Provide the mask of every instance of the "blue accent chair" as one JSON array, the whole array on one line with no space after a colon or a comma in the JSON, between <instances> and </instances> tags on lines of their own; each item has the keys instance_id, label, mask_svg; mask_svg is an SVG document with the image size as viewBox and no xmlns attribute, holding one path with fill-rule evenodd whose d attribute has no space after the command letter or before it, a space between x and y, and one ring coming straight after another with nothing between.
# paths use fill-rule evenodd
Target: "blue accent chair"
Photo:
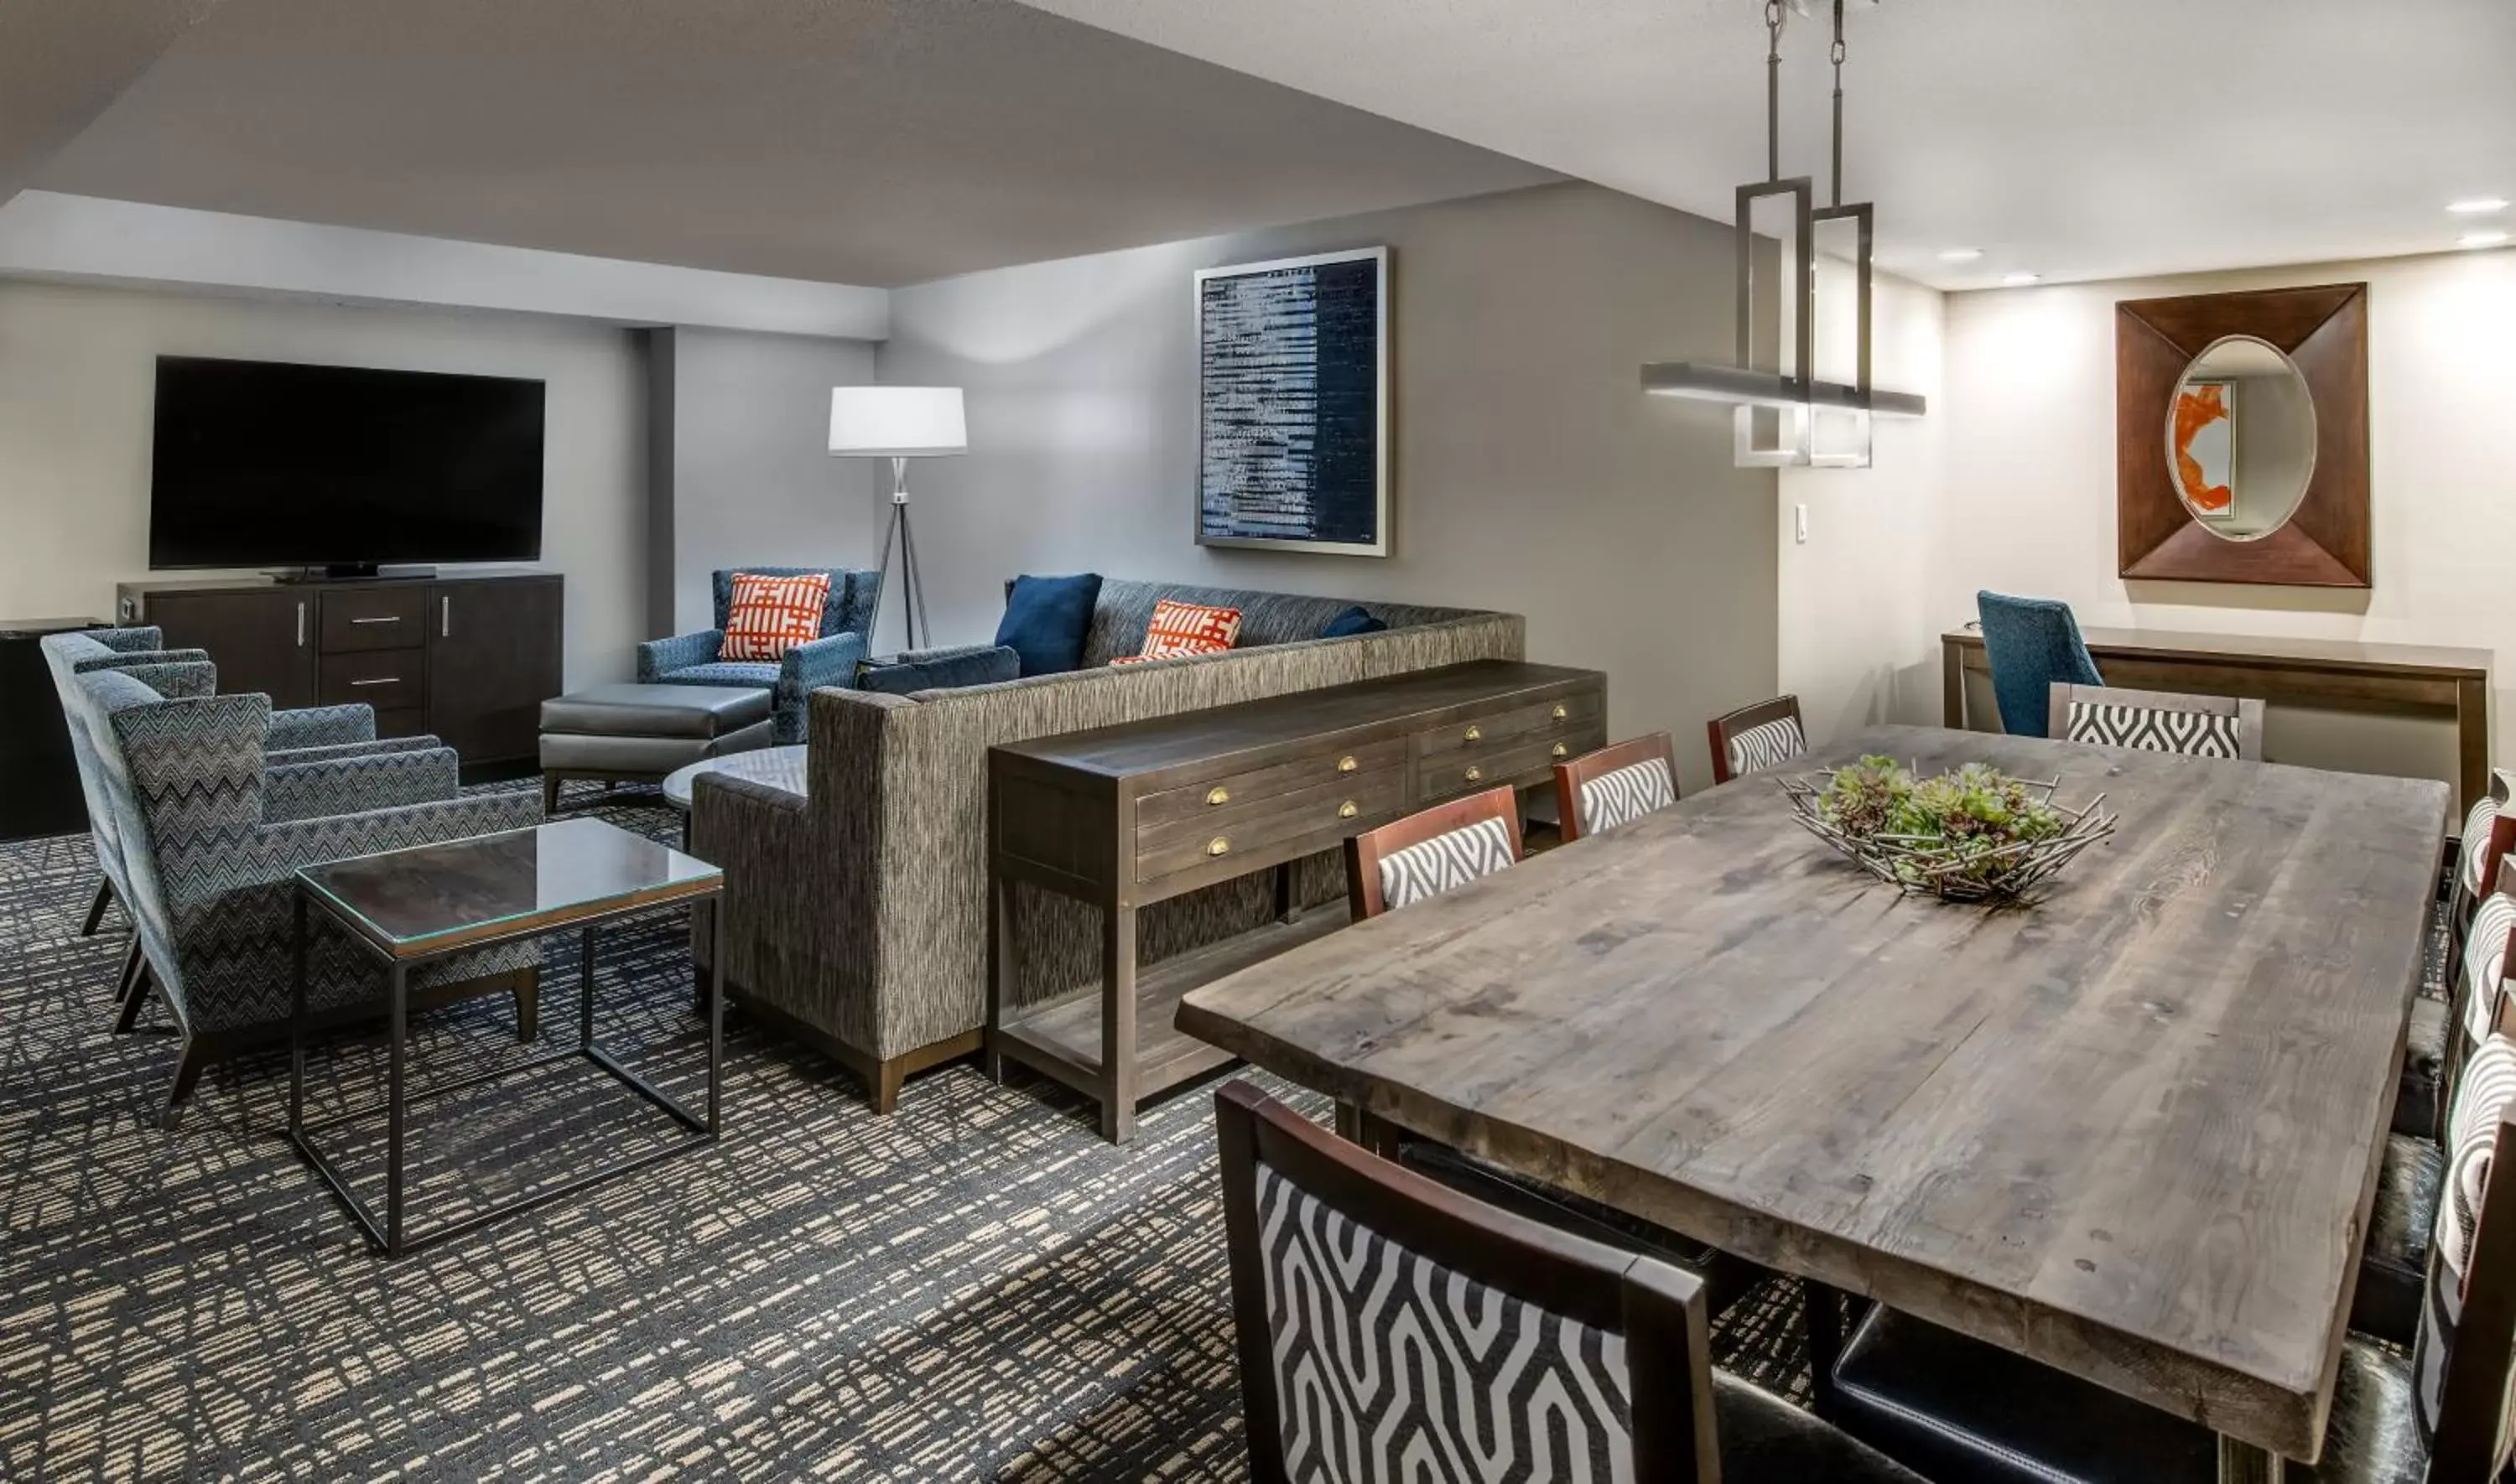
<instances>
[{"instance_id":1,"label":"blue accent chair","mask_svg":"<svg viewBox=\"0 0 2516 1484\"><path fill-rule=\"evenodd\" d=\"M2082 639L2070 605L2059 600L2020 598L1982 591L1978 593L1979 615L2002 726L2008 734L2042 737L2048 735L2050 687L2054 682L2094 685L2105 683Z\"/></svg>"},{"instance_id":2,"label":"blue accent chair","mask_svg":"<svg viewBox=\"0 0 2516 1484\"><path fill-rule=\"evenodd\" d=\"M93 744L97 784L119 839L126 898L145 954L145 976L126 1002L126 1024L149 985L164 995L185 1043L165 1110L170 1120L208 1062L285 1038L292 1001L296 869L329 860L530 826L541 819L537 803L528 792L458 797L458 761L452 750L440 747L273 765L269 697L259 694L167 696L129 674L105 668L76 677L78 716ZM380 1010L385 980L375 962L318 915L309 924L308 1010L320 1023ZM422 967L411 979L414 993L495 989L515 994L521 1029L530 1037L539 949L528 942L450 956Z\"/></svg>"},{"instance_id":3,"label":"blue accent chair","mask_svg":"<svg viewBox=\"0 0 2516 1484\"><path fill-rule=\"evenodd\" d=\"M816 688L853 686L860 664L866 658L869 633L879 596L880 573L869 570L760 565L718 570L712 574L713 629L641 643L638 647L636 680L640 682L760 688L773 691L773 741L778 745L802 745L807 739L810 694ZM828 575L832 580L822 615L820 639L793 647L777 662L727 661L721 655L731 606L733 579L738 572L766 576Z\"/></svg>"}]
</instances>

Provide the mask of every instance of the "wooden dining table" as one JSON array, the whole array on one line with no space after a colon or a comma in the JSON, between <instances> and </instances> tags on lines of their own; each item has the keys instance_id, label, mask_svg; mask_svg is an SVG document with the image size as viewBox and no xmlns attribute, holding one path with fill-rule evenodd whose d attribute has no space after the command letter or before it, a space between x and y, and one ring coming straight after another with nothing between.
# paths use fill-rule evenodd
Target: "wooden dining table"
<instances>
[{"instance_id":1,"label":"wooden dining table","mask_svg":"<svg viewBox=\"0 0 2516 1484\"><path fill-rule=\"evenodd\" d=\"M2058 785L2064 804L2103 799L2119 825L2022 905L1958 904L1898 893L1798 828L1774 778L1751 775L1440 896L1321 938L1189 994L1179 1028L1380 1120L1784 1271L1849 1291L2203 1423L2219 1435L2222 1478L2265 1480L2320 1454L2442 861L2444 784L1928 728L1877 727L1835 741L1795 765L1812 770L1881 753L1930 774L1972 761Z\"/></svg>"}]
</instances>

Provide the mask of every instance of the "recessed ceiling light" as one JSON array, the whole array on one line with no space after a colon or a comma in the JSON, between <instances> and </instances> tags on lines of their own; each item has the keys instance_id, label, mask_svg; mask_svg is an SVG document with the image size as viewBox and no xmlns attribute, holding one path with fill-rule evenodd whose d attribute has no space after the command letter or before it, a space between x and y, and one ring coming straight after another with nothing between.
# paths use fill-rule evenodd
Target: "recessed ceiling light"
<instances>
[{"instance_id":1,"label":"recessed ceiling light","mask_svg":"<svg viewBox=\"0 0 2516 1484\"><path fill-rule=\"evenodd\" d=\"M2502 245L2510 241L2510 233L2504 230L2482 230L2464 233L2457 241L2462 248L2485 248Z\"/></svg>"},{"instance_id":2,"label":"recessed ceiling light","mask_svg":"<svg viewBox=\"0 0 2516 1484\"><path fill-rule=\"evenodd\" d=\"M1984 255L1983 249L1972 247L1956 247L1944 250L1937 255L1940 261L1951 264L1971 263L1980 260Z\"/></svg>"},{"instance_id":3,"label":"recessed ceiling light","mask_svg":"<svg viewBox=\"0 0 2516 1484\"><path fill-rule=\"evenodd\" d=\"M2506 209L2510 204L2507 199L2496 197L2476 197L2452 201L2447 208L2453 214L2469 216L2493 214Z\"/></svg>"},{"instance_id":4,"label":"recessed ceiling light","mask_svg":"<svg viewBox=\"0 0 2516 1484\"><path fill-rule=\"evenodd\" d=\"M2007 286L2023 286L2035 283L2040 280L2040 275L2033 272L2011 272L2003 275L2000 281Z\"/></svg>"}]
</instances>

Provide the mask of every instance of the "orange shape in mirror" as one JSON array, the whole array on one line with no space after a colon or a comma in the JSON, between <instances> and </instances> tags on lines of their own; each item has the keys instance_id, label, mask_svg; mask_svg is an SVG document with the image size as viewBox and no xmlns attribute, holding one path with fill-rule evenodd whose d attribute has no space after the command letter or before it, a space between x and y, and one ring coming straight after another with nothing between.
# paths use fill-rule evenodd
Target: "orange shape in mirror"
<instances>
[{"instance_id":1,"label":"orange shape in mirror","mask_svg":"<svg viewBox=\"0 0 2516 1484\"><path fill-rule=\"evenodd\" d=\"M2208 484L2200 462L2191 454L2191 444L2198 433L2229 416L2223 384L2202 384L2179 392L2176 402L2174 454L2179 484L2184 498L2197 510L2215 512L2227 510L2233 497L2229 484Z\"/></svg>"}]
</instances>

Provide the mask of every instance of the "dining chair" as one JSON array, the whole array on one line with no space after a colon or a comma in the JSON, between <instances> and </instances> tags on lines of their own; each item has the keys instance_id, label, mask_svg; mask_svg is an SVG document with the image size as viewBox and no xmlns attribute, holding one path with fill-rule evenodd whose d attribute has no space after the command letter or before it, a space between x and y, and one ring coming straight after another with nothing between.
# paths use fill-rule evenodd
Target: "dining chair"
<instances>
[{"instance_id":1,"label":"dining chair","mask_svg":"<svg viewBox=\"0 0 2516 1484\"><path fill-rule=\"evenodd\" d=\"M2086 647L2069 604L2057 600L2021 598L1981 591L1977 597L1979 616L1998 712L2005 731L2011 735L2049 736L2048 687L2055 682L2102 686L2104 680Z\"/></svg>"},{"instance_id":2,"label":"dining chair","mask_svg":"<svg viewBox=\"0 0 2516 1484\"><path fill-rule=\"evenodd\" d=\"M2493 768L2488 792L2468 809L2458 844L2459 850L2449 923L2458 945L2480 904L2495 888L2498 865L2511 845L2516 845L2516 810L2509 807L2511 796L2516 796L2516 773L2504 768Z\"/></svg>"},{"instance_id":3,"label":"dining chair","mask_svg":"<svg viewBox=\"0 0 2516 1484\"><path fill-rule=\"evenodd\" d=\"M2452 1166L2434 1226L2415 1329L2407 1348L2358 1334L2345 1336L2320 1459L2313 1465L2287 1464L2286 1478L2318 1484L2490 1484L2509 1462L2499 1426L2516 1358L2516 1182L2492 1179L2496 1164L2516 1157L2516 1042L2495 1033L2473 1054L2451 1124ZM1817 1413L1891 1457L1944 1484L2053 1484L2057 1481L2133 1479L2156 1484L2208 1484L2218 1477L2217 1443L2210 1429L2007 1351L1872 1304L1844 1338L1839 1295L1812 1288L1807 1313Z\"/></svg>"},{"instance_id":4,"label":"dining chair","mask_svg":"<svg viewBox=\"0 0 2516 1484\"><path fill-rule=\"evenodd\" d=\"M1348 839L1345 845L1351 915L1358 921L1422 901L1517 863L1524 853L1517 790L1506 786L1454 800Z\"/></svg>"},{"instance_id":5,"label":"dining chair","mask_svg":"<svg viewBox=\"0 0 2516 1484\"><path fill-rule=\"evenodd\" d=\"M1743 774L1778 767L1801 756L1808 748L1797 696L1787 694L1734 711L1706 723L1715 785Z\"/></svg>"},{"instance_id":6,"label":"dining chair","mask_svg":"<svg viewBox=\"0 0 2516 1484\"><path fill-rule=\"evenodd\" d=\"M1914 1474L1774 1395L1712 1368L1702 1283L1672 1264L1579 1238L1480 1204L1336 1137L1241 1081L1215 1095L1226 1236L1251 1475L1258 1482L1512 1477L1627 1479L1643 1484L1790 1480L1798 1484L1921 1484Z\"/></svg>"},{"instance_id":7,"label":"dining chair","mask_svg":"<svg viewBox=\"0 0 2516 1484\"><path fill-rule=\"evenodd\" d=\"M1677 802L1672 740L1667 732L1657 732L1613 745L1553 766L1559 818L1565 843L1614 828Z\"/></svg>"},{"instance_id":8,"label":"dining chair","mask_svg":"<svg viewBox=\"0 0 2516 1484\"><path fill-rule=\"evenodd\" d=\"M2205 758L2262 761L2265 704L2259 699L2194 695L2055 681L2049 688L2047 735L2061 739Z\"/></svg>"}]
</instances>

